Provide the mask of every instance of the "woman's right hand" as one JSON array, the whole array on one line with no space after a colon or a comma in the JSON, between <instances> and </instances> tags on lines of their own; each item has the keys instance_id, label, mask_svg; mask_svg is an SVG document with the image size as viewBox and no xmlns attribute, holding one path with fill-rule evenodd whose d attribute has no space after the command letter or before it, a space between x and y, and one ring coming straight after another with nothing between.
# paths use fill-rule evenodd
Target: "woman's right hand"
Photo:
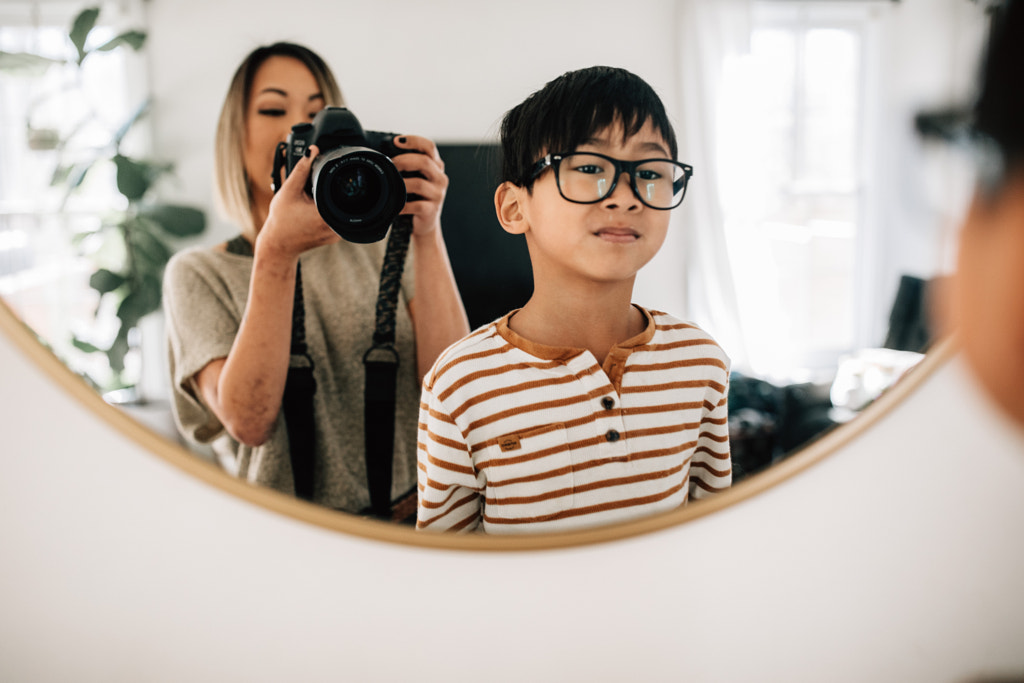
<instances>
[{"instance_id":1,"label":"woman's right hand","mask_svg":"<svg viewBox=\"0 0 1024 683\"><path fill-rule=\"evenodd\" d=\"M300 254L310 249L339 241L341 237L331 229L322 218L312 198L305 190L312 163L319 151L316 146L310 146L308 155L302 158L295 166L271 201L266 221L257 234L256 249L266 254L297 261Z\"/></svg>"}]
</instances>

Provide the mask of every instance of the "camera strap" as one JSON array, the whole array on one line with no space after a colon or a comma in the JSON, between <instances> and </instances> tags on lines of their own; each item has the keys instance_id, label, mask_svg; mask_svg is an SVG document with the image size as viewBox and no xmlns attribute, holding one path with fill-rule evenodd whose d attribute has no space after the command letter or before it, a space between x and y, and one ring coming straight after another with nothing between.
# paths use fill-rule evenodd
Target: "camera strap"
<instances>
[{"instance_id":1,"label":"camera strap","mask_svg":"<svg viewBox=\"0 0 1024 683\"><path fill-rule=\"evenodd\" d=\"M412 216L400 215L391 227L381 273L375 312L375 326L372 345L365 353L363 359L365 373L364 402L365 461L371 505L368 513L388 520L393 517L391 494L394 450L397 373L400 358L395 347L397 302L412 229ZM305 500L312 500L314 490L315 430L313 398L317 389L313 373L314 365L305 341L304 307L300 264L297 268L292 322L291 357L285 387L283 403L296 496ZM238 255L253 256L252 245L240 235L227 243L227 251Z\"/></svg>"},{"instance_id":2,"label":"camera strap","mask_svg":"<svg viewBox=\"0 0 1024 683\"><path fill-rule=\"evenodd\" d=\"M381 273L376 309L376 319L372 345L363 356L365 372L364 407L365 456L372 515L383 518L392 518L391 495L395 429L396 389L399 356L395 347L397 302L412 229L412 216L401 215L392 223Z\"/></svg>"},{"instance_id":3,"label":"camera strap","mask_svg":"<svg viewBox=\"0 0 1024 683\"><path fill-rule=\"evenodd\" d=\"M286 379L283 400L283 408L289 440L289 450L296 496L307 501L313 500L315 478L314 473L315 434L314 405L313 398L316 392L316 382L313 374L314 364L309 354L305 339L304 311L301 275L301 265L297 265L291 333L290 361ZM227 243L226 250L230 253L249 257L253 256L252 244L243 236L239 235Z\"/></svg>"},{"instance_id":4,"label":"camera strap","mask_svg":"<svg viewBox=\"0 0 1024 683\"><path fill-rule=\"evenodd\" d=\"M297 264L293 312L290 359L283 397L283 407L289 439L289 449L296 496L312 502L315 488L315 447L316 439L314 409L314 397L317 387L314 375L314 364L306 346L301 270L301 264Z\"/></svg>"}]
</instances>

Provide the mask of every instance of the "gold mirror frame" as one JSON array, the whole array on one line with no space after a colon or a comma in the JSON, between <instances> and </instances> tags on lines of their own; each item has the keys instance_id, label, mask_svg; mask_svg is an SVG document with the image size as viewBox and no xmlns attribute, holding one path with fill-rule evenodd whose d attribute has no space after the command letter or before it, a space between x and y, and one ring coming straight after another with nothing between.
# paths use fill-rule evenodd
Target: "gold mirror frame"
<instances>
[{"instance_id":1,"label":"gold mirror frame","mask_svg":"<svg viewBox=\"0 0 1024 683\"><path fill-rule=\"evenodd\" d=\"M296 520L359 537L417 547L469 551L529 551L562 548L608 542L658 531L693 520L746 500L781 483L850 443L907 398L953 355L954 342L947 338L936 344L917 366L849 423L839 426L765 471L751 476L720 495L676 510L631 521L579 531L521 536L462 535L418 532L413 529L332 511L235 478L137 421L122 410L105 402L99 394L40 343L29 327L19 319L6 302L0 300L0 331L55 383L107 424L149 452L217 489Z\"/></svg>"}]
</instances>

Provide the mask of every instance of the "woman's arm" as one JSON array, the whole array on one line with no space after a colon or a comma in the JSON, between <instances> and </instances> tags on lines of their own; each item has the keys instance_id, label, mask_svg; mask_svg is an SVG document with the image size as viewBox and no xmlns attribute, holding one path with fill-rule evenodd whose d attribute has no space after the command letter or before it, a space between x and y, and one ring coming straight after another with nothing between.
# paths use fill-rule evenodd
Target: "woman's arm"
<instances>
[{"instance_id":1,"label":"woman's arm","mask_svg":"<svg viewBox=\"0 0 1024 683\"><path fill-rule=\"evenodd\" d=\"M196 381L203 399L232 436L241 442L253 446L260 445L269 438L280 411L290 357L291 328L297 265L300 254L309 249L336 241L340 238L322 220L313 201L304 191L312 158L317 154L313 147L310 155L297 164L271 203L267 219L257 236L248 300L237 335L227 358L214 360L197 373Z\"/></svg>"},{"instance_id":2,"label":"woman's arm","mask_svg":"<svg viewBox=\"0 0 1024 683\"><path fill-rule=\"evenodd\" d=\"M402 213L413 215L413 232L411 244L415 254L415 294L409 305L416 338L418 375L421 380L443 350L469 333L469 323L453 275L440 225L440 215L449 180L444 173L444 165L433 142L425 138L414 136L405 136L395 139L396 147L422 152L418 154L400 154L393 160L401 172L418 171L424 178L406 177L407 192L421 196L422 200L407 203Z\"/></svg>"}]
</instances>

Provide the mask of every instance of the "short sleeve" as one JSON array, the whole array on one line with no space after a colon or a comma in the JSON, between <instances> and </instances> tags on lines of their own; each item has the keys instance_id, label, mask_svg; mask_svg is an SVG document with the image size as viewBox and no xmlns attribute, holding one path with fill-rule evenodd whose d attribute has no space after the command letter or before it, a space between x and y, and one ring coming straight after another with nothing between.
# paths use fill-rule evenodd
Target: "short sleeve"
<instances>
[{"instance_id":1,"label":"short sleeve","mask_svg":"<svg viewBox=\"0 0 1024 683\"><path fill-rule=\"evenodd\" d=\"M173 412L179 428L185 436L200 443L208 443L223 433L223 426L201 400L195 380L195 375L213 360L227 357L238 331L242 312L237 302L238 288L247 279L228 273L218 273L215 261L197 251L186 251L173 256L165 271L163 286L163 306L165 311Z\"/></svg>"},{"instance_id":2,"label":"short sleeve","mask_svg":"<svg viewBox=\"0 0 1024 683\"><path fill-rule=\"evenodd\" d=\"M704 498L729 488L732 482L731 452L728 427L728 396L729 380L728 359L722 354L726 364L721 376L717 381L709 383L709 388L705 400L705 406L701 421L697 445L691 464L689 497L694 500Z\"/></svg>"},{"instance_id":3,"label":"short sleeve","mask_svg":"<svg viewBox=\"0 0 1024 683\"><path fill-rule=\"evenodd\" d=\"M471 531L477 529L482 522L484 481L474 466L472 456L461 432L444 405L434 393L431 380L433 369L424 384L421 401L418 435L418 501L417 528L435 531Z\"/></svg>"}]
</instances>

